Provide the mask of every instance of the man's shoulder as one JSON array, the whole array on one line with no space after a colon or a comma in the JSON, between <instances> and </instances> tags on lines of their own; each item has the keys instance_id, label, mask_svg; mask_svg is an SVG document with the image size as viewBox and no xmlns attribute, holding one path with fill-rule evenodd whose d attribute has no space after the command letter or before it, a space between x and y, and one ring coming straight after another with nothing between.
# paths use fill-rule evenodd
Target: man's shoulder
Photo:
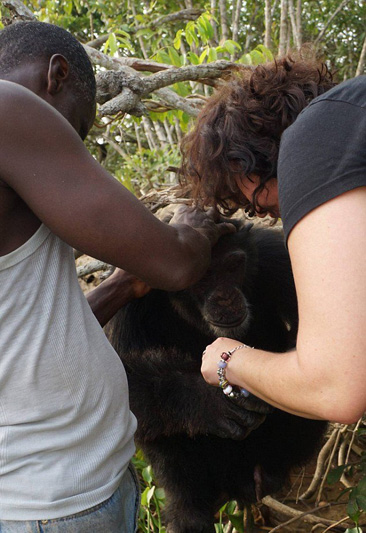
<instances>
[{"instance_id":1,"label":"man's shoulder","mask_svg":"<svg viewBox=\"0 0 366 533\"><path fill-rule=\"evenodd\" d=\"M313 100L308 107L309 108L321 102L326 101L341 102L349 104L362 108L366 108L366 76L358 76L358 77L347 80L336 86L322 95Z\"/></svg>"}]
</instances>

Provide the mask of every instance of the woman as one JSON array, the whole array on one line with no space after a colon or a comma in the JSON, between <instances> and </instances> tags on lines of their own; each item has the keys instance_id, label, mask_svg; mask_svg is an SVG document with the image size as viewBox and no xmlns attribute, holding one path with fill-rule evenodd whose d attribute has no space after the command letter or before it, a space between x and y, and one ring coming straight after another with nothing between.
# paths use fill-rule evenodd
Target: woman
<instances>
[{"instance_id":1,"label":"woman","mask_svg":"<svg viewBox=\"0 0 366 533\"><path fill-rule=\"evenodd\" d=\"M186 138L183 145L183 173L192 183L196 198L204 205L218 205L230 214L240 206L260 216L281 217L296 284L299 308L299 328L296 349L285 354L271 353L243 346L239 339L219 338L204 351L202 373L207 382L218 387L218 362L225 368L220 371L224 389L230 385L243 388L278 408L304 417L324 419L347 423L355 422L366 409L366 188L366 77L359 77L336 86L327 68L305 60L294 61L288 57L256 68L252 72L238 72L210 99L198 118L195 128Z\"/></svg>"}]
</instances>

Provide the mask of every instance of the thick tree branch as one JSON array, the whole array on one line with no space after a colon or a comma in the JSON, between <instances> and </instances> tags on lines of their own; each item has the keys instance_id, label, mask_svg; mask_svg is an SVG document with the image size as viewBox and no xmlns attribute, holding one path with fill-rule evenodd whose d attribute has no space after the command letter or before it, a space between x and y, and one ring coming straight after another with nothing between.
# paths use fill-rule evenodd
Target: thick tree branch
<instances>
[{"instance_id":1,"label":"thick tree branch","mask_svg":"<svg viewBox=\"0 0 366 533\"><path fill-rule=\"evenodd\" d=\"M198 112L196 107L180 97L170 90L159 92L163 88L181 81L200 81L214 79L220 77L226 72L234 67L233 63L221 60L208 64L194 65L178 68L173 68L168 71L160 72L142 78L131 69L127 67L100 73L97 78L97 102L102 105L99 111L101 116L116 114L120 112L125 112L139 116L145 114L147 110L141 99L154 92L168 105L185 111L192 116L196 116Z\"/></svg>"},{"instance_id":2,"label":"thick tree branch","mask_svg":"<svg viewBox=\"0 0 366 533\"><path fill-rule=\"evenodd\" d=\"M36 18L32 12L19 0L1 0L1 2L4 6L10 10L14 18L15 18L27 21L32 20L36 20Z\"/></svg>"},{"instance_id":3,"label":"thick tree branch","mask_svg":"<svg viewBox=\"0 0 366 533\"><path fill-rule=\"evenodd\" d=\"M195 8L188 8L177 12L171 13L167 15L160 17L148 24L143 26L137 26L133 29L136 31L147 28L153 29L165 24L183 20L184 21L196 20L206 10Z\"/></svg>"}]
</instances>

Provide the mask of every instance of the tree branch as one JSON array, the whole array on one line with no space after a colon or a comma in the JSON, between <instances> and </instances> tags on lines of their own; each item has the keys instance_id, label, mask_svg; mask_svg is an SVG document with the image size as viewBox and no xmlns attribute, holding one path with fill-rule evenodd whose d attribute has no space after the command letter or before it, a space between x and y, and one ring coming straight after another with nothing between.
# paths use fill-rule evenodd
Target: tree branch
<instances>
[{"instance_id":1,"label":"tree branch","mask_svg":"<svg viewBox=\"0 0 366 533\"><path fill-rule=\"evenodd\" d=\"M317 45L322 39L323 38L328 27L339 12L348 4L350 0L343 0L336 9L330 16L326 22L322 30L319 34L317 38L315 39L314 44Z\"/></svg>"},{"instance_id":2,"label":"tree branch","mask_svg":"<svg viewBox=\"0 0 366 533\"><path fill-rule=\"evenodd\" d=\"M20 19L25 21L36 20L36 18L32 12L19 0L1 0L1 2L4 6L10 10L14 18Z\"/></svg>"}]
</instances>

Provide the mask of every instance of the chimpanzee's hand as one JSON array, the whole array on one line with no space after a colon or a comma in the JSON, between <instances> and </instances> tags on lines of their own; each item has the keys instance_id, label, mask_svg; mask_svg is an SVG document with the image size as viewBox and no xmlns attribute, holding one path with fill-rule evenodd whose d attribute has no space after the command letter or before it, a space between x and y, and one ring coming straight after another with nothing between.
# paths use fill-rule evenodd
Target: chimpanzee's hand
<instances>
[{"instance_id":1,"label":"chimpanzee's hand","mask_svg":"<svg viewBox=\"0 0 366 533\"><path fill-rule=\"evenodd\" d=\"M232 233L236 231L236 227L229 222L221 222L220 215L216 209L211 208L206 211L188 206L183 205L176 208L174 215L168 224L185 224L194 228L207 238L213 247L221 236L228 233Z\"/></svg>"},{"instance_id":2,"label":"chimpanzee's hand","mask_svg":"<svg viewBox=\"0 0 366 533\"><path fill-rule=\"evenodd\" d=\"M254 410L248 410L244 406L248 399L233 401L225 396L222 390L203 384L201 402L198 402L196 415L201 414L198 421L194 415L192 419L192 434L198 434L214 435L223 438L227 438L235 440L241 440L247 437L249 433L255 429L265 420L266 414L273 409L263 402L258 406L259 412ZM251 407L255 406L253 400L251 400Z\"/></svg>"}]
</instances>

